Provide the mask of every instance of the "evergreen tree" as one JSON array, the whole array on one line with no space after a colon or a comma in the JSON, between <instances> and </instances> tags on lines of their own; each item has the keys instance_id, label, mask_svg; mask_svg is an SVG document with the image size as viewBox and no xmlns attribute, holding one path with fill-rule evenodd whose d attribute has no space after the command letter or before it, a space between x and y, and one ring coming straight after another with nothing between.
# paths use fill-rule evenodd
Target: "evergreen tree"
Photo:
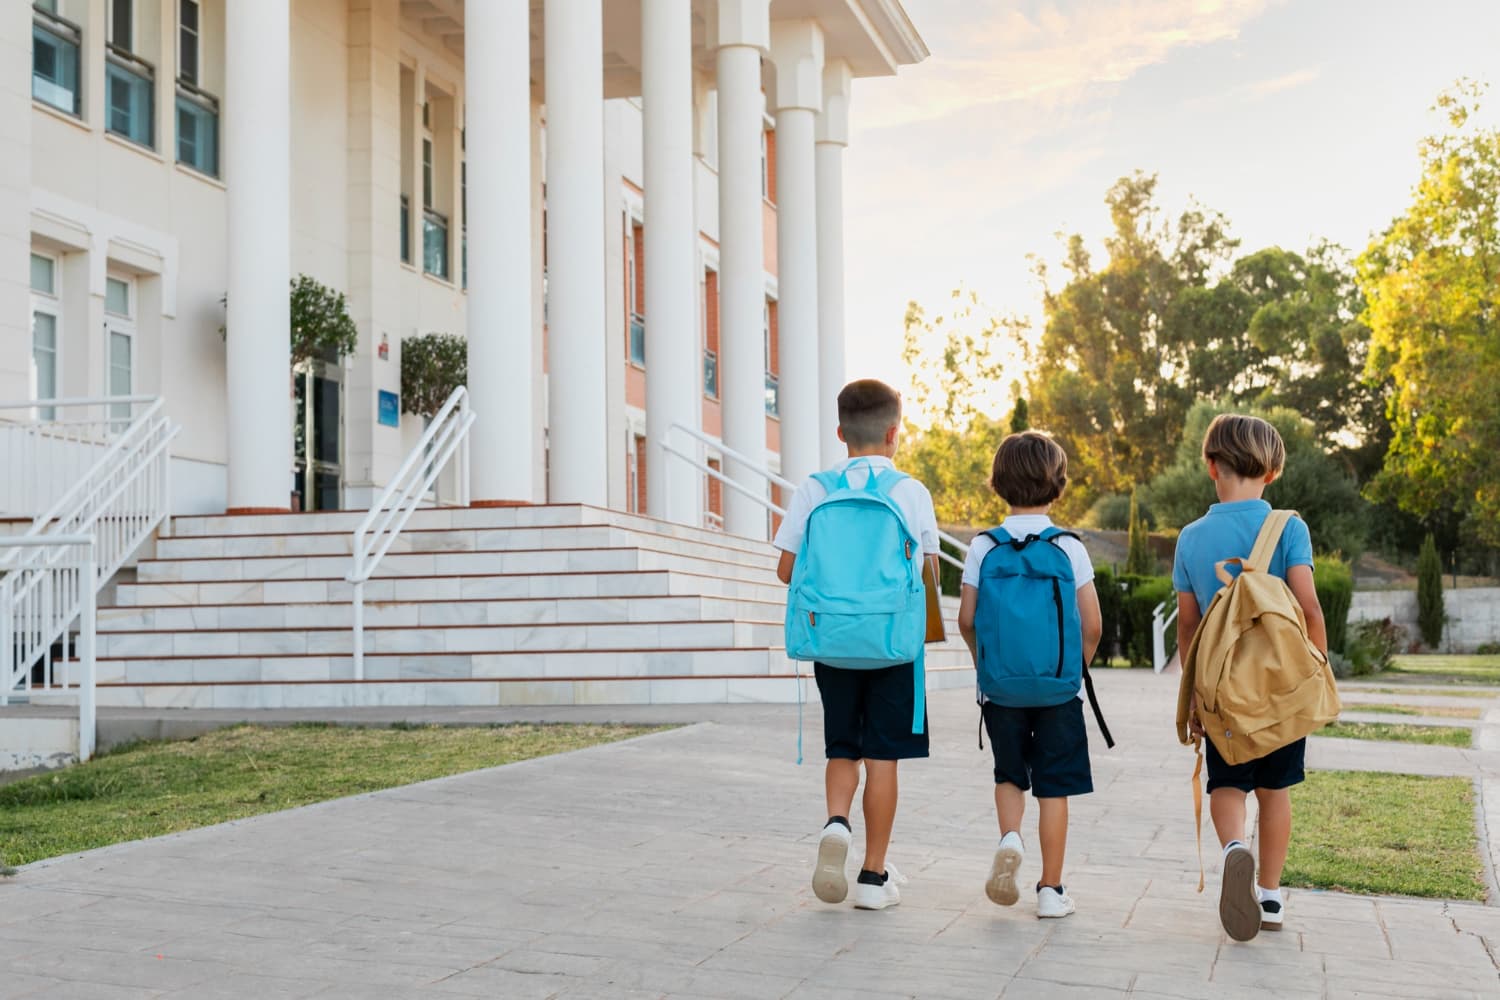
<instances>
[{"instance_id":1,"label":"evergreen tree","mask_svg":"<svg viewBox=\"0 0 1500 1000\"><path fill-rule=\"evenodd\" d=\"M1128 550L1126 568L1127 574L1148 575L1154 570L1154 562L1149 547L1146 525L1140 514L1136 493L1132 490L1130 502Z\"/></svg>"},{"instance_id":2,"label":"evergreen tree","mask_svg":"<svg viewBox=\"0 0 1500 1000\"><path fill-rule=\"evenodd\" d=\"M1440 645L1446 617L1442 587L1442 568L1434 537L1430 532L1423 542L1418 561L1418 623L1422 641L1428 647L1436 650Z\"/></svg>"},{"instance_id":3,"label":"evergreen tree","mask_svg":"<svg viewBox=\"0 0 1500 1000\"><path fill-rule=\"evenodd\" d=\"M1018 433L1030 429L1029 412L1028 403L1024 397L1017 397L1010 419L1009 429L1011 434Z\"/></svg>"}]
</instances>

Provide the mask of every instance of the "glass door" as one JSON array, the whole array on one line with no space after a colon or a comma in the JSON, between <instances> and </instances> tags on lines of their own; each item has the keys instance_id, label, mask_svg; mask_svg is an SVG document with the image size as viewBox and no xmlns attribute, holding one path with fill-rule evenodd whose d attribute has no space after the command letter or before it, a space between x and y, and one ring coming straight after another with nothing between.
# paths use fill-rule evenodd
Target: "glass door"
<instances>
[{"instance_id":1,"label":"glass door","mask_svg":"<svg viewBox=\"0 0 1500 1000\"><path fill-rule=\"evenodd\" d=\"M295 395L294 444L295 468L294 494L300 510L336 510L342 508L343 368L337 362L314 360L301 365L294 373Z\"/></svg>"}]
</instances>

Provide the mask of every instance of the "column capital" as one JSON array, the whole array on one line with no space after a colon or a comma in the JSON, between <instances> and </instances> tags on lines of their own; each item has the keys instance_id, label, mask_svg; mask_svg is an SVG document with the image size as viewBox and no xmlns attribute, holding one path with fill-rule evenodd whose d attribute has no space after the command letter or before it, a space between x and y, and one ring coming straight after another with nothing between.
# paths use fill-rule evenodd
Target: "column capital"
<instances>
[{"instance_id":1,"label":"column capital","mask_svg":"<svg viewBox=\"0 0 1500 1000\"><path fill-rule=\"evenodd\" d=\"M818 112L822 110L822 76L824 60L824 35L818 22L810 19L772 21L771 26L771 52L776 71L775 110L803 109Z\"/></svg>"},{"instance_id":2,"label":"column capital","mask_svg":"<svg viewBox=\"0 0 1500 1000\"><path fill-rule=\"evenodd\" d=\"M718 0L716 7L711 9L716 15L717 23L716 48L741 46L753 48L764 54L770 50L770 37L769 0Z\"/></svg>"},{"instance_id":3,"label":"column capital","mask_svg":"<svg viewBox=\"0 0 1500 1000\"><path fill-rule=\"evenodd\" d=\"M823 68L822 85L824 104L816 124L815 139L818 144L826 143L847 146L849 142L849 104L852 85L852 73L847 63L841 59L829 61Z\"/></svg>"}]
</instances>

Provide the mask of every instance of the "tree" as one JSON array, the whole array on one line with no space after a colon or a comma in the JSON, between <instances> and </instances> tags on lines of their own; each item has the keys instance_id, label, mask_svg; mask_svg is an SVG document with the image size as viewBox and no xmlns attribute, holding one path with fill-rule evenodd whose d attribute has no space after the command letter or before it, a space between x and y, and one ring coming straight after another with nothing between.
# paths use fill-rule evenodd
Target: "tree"
<instances>
[{"instance_id":1,"label":"tree","mask_svg":"<svg viewBox=\"0 0 1500 1000\"><path fill-rule=\"evenodd\" d=\"M1443 594L1441 562L1433 534L1429 533L1424 540L1418 559L1418 627L1423 642L1429 649L1437 649L1440 645L1446 620L1445 605Z\"/></svg>"},{"instance_id":2,"label":"tree","mask_svg":"<svg viewBox=\"0 0 1500 1000\"><path fill-rule=\"evenodd\" d=\"M1080 234L1068 238L1062 267L1068 278L1061 288L1051 285L1045 264L1036 267L1044 289L1045 323L1026 390L1032 423L1053 433L1070 456L1070 478L1080 486L1065 497L1063 516L1077 516L1101 493L1123 493L1159 472L1169 461L1194 393L1182 383L1192 346L1166 324L1174 303L1186 288L1206 285L1211 274L1225 265L1236 244L1222 215L1191 206L1169 225L1154 202L1156 177L1138 173L1115 182L1106 196L1113 232L1104 240L1109 263L1096 270Z\"/></svg>"},{"instance_id":3,"label":"tree","mask_svg":"<svg viewBox=\"0 0 1500 1000\"><path fill-rule=\"evenodd\" d=\"M1148 575L1154 571L1154 560L1151 554L1146 526L1139 510L1136 492L1132 490L1130 498L1128 546L1126 568L1126 573L1138 575Z\"/></svg>"},{"instance_id":4,"label":"tree","mask_svg":"<svg viewBox=\"0 0 1500 1000\"><path fill-rule=\"evenodd\" d=\"M1160 526L1179 529L1202 515L1218 499L1201 455L1201 443L1211 420L1221 412L1252 412L1275 425L1286 446L1287 458L1283 475L1266 489L1265 497L1273 506L1297 510L1309 525L1316 550L1323 552L1339 552L1352 561L1365 550L1370 505L1362 499L1357 485L1343 463L1322 448L1312 423L1291 409L1240 407L1199 401L1189 412L1174 461L1148 487L1145 495Z\"/></svg>"},{"instance_id":5,"label":"tree","mask_svg":"<svg viewBox=\"0 0 1500 1000\"><path fill-rule=\"evenodd\" d=\"M290 304L291 334L291 360L294 368L308 360L319 359L336 361L355 350L358 337L357 327L349 315L345 296L303 273L291 282Z\"/></svg>"},{"instance_id":6,"label":"tree","mask_svg":"<svg viewBox=\"0 0 1500 1000\"><path fill-rule=\"evenodd\" d=\"M1363 317L1373 334L1368 369L1373 377L1391 380L1392 390L1387 409L1392 434L1380 474L1368 490L1373 497L1391 500L1451 537L1459 520L1484 544L1500 544L1500 333L1496 299L1500 284L1500 129L1480 129L1473 121L1483 89L1463 80L1439 98L1435 109L1446 116L1447 129L1424 140L1420 149L1420 177L1408 209L1371 243L1357 263L1359 284L1368 303Z\"/></svg>"},{"instance_id":7,"label":"tree","mask_svg":"<svg viewBox=\"0 0 1500 1000\"><path fill-rule=\"evenodd\" d=\"M1017 392L1017 398L1010 417L1009 427L1010 433L1015 434L1030 429L1029 410L1026 399Z\"/></svg>"},{"instance_id":8,"label":"tree","mask_svg":"<svg viewBox=\"0 0 1500 1000\"><path fill-rule=\"evenodd\" d=\"M461 336L444 333L430 333L403 339L401 347L401 397L403 410L430 419L436 415L453 391L467 382L467 341Z\"/></svg>"}]
</instances>

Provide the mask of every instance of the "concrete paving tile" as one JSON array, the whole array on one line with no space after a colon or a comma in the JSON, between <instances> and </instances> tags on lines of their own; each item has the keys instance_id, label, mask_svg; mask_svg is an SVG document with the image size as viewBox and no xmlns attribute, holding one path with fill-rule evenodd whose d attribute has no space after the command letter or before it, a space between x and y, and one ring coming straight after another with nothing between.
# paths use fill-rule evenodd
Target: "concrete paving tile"
<instances>
[{"instance_id":1,"label":"concrete paving tile","mask_svg":"<svg viewBox=\"0 0 1500 1000\"><path fill-rule=\"evenodd\" d=\"M324 991L330 985L327 981L285 979L240 973L230 973L182 990L159 994L162 1000L243 1000L247 998L270 1000L305 1000Z\"/></svg>"},{"instance_id":2,"label":"concrete paving tile","mask_svg":"<svg viewBox=\"0 0 1500 1000\"><path fill-rule=\"evenodd\" d=\"M1097 1000L1108 998L1124 998L1130 995L1126 989L1109 989L1092 985L1075 985L1017 977L1006 984L1000 996L1007 1000Z\"/></svg>"}]
</instances>

